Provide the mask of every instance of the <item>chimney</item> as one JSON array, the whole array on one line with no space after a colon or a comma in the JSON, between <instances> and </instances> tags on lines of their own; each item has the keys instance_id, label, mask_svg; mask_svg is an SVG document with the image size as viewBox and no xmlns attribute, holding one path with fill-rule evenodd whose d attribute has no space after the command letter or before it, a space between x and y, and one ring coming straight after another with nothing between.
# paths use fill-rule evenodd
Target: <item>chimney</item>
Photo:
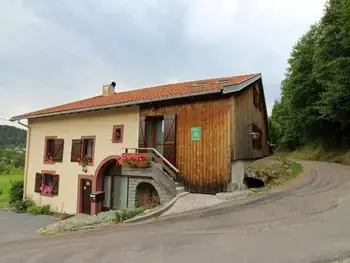
<instances>
[{"instance_id":1,"label":"chimney","mask_svg":"<svg viewBox=\"0 0 350 263\"><path fill-rule=\"evenodd\" d=\"M103 96L109 96L114 95L115 91L116 82L115 84L114 80L112 83L111 81L111 84L106 85L102 85L103 87Z\"/></svg>"}]
</instances>

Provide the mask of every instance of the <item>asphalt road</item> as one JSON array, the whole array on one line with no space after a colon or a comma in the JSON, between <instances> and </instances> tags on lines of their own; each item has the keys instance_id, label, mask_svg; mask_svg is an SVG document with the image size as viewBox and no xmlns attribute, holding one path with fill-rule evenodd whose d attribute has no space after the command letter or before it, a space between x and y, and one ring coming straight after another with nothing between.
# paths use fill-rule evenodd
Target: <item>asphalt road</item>
<instances>
[{"instance_id":1,"label":"asphalt road","mask_svg":"<svg viewBox=\"0 0 350 263\"><path fill-rule=\"evenodd\" d=\"M192 213L183 216L154 221L150 223L123 227L51 238L2 243L0 247L0 262L31 262L35 263L50 262L78 263L83 262L140 262L147 263L162 262L167 263L208 262L269 262L319 262L340 256L350 255L350 166L309 162L303 162L308 173L303 179L280 190L242 201L222 204L218 208L198 213Z\"/></svg>"}]
</instances>

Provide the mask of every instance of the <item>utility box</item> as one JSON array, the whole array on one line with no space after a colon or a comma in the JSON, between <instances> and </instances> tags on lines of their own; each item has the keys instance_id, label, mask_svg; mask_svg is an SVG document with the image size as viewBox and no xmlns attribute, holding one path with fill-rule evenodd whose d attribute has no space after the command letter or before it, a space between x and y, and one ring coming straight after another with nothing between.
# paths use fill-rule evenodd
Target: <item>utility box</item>
<instances>
[{"instance_id":1,"label":"utility box","mask_svg":"<svg viewBox=\"0 0 350 263\"><path fill-rule=\"evenodd\" d=\"M90 199L92 203L100 203L104 201L105 199L105 192L103 191L100 191L96 192L90 194Z\"/></svg>"}]
</instances>

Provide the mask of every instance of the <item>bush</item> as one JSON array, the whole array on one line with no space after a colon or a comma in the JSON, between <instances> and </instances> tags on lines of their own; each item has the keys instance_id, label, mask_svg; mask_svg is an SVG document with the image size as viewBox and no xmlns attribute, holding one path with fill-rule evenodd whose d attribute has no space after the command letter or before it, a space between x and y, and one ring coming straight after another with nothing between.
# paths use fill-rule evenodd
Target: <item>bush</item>
<instances>
[{"instance_id":1,"label":"bush","mask_svg":"<svg viewBox=\"0 0 350 263\"><path fill-rule=\"evenodd\" d=\"M33 202L30 206L27 207L27 212L32 215L50 215L52 214L50 205L37 205Z\"/></svg>"},{"instance_id":2,"label":"bush","mask_svg":"<svg viewBox=\"0 0 350 263\"><path fill-rule=\"evenodd\" d=\"M125 209L120 211L116 211L115 214L115 219L112 221L117 222L122 222L122 221L130 219L143 212L145 210L138 208L136 209Z\"/></svg>"},{"instance_id":3,"label":"bush","mask_svg":"<svg viewBox=\"0 0 350 263\"><path fill-rule=\"evenodd\" d=\"M22 200L23 199L19 200L18 200L11 205L14 212L15 211L17 213L23 213L27 212L28 208L36 204L30 199L26 199Z\"/></svg>"},{"instance_id":4,"label":"bush","mask_svg":"<svg viewBox=\"0 0 350 263\"><path fill-rule=\"evenodd\" d=\"M17 181L12 181L10 182L11 186L9 192L9 199L10 199L9 203L11 206L17 202L20 201L22 201L23 197L23 191L24 185L23 181L19 181L19 180Z\"/></svg>"},{"instance_id":5,"label":"bush","mask_svg":"<svg viewBox=\"0 0 350 263\"><path fill-rule=\"evenodd\" d=\"M3 193L3 188L1 188L0 191L0 197Z\"/></svg>"},{"instance_id":6,"label":"bush","mask_svg":"<svg viewBox=\"0 0 350 263\"><path fill-rule=\"evenodd\" d=\"M9 174L11 169L10 169L11 167L3 161L0 161L0 174Z\"/></svg>"}]
</instances>

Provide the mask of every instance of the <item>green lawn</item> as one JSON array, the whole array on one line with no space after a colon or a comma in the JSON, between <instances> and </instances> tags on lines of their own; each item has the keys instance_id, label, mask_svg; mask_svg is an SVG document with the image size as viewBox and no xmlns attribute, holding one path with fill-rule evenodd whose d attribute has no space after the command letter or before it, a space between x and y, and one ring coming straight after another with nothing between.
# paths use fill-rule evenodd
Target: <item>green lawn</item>
<instances>
[{"instance_id":1,"label":"green lawn","mask_svg":"<svg viewBox=\"0 0 350 263\"><path fill-rule=\"evenodd\" d=\"M24 171L16 171L11 174L7 175L0 175L0 189L3 189L3 192L1 196L0 194L0 208L8 206L9 198L10 181L19 180L23 180L24 177L23 172Z\"/></svg>"}]
</instances>

